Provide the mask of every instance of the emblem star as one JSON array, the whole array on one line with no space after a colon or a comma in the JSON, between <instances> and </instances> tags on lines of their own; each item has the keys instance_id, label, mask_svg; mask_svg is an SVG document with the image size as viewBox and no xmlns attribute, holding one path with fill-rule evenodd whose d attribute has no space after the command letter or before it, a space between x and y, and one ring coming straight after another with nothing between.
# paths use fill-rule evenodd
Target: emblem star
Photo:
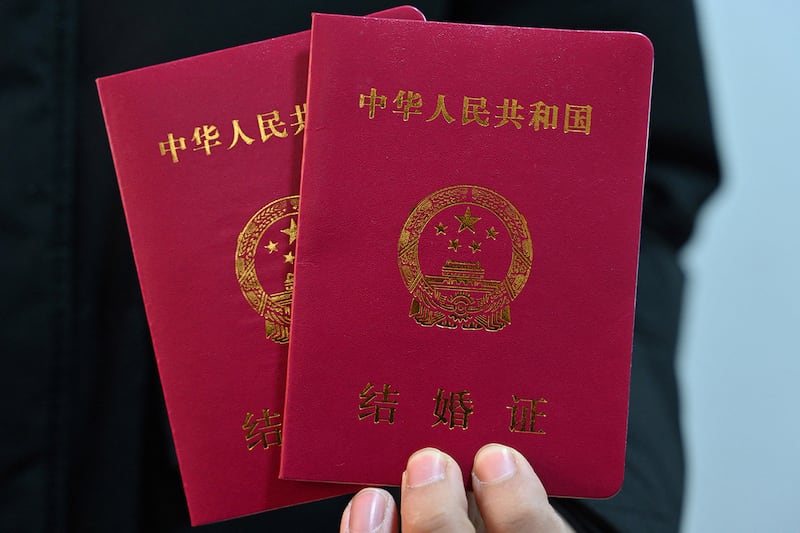
<instances>
[{"instance_id":1,"label":"emblem star","mask_svg":"<svg viewBox=\"0 0 800 533\"><path fill-rule=\"evenodd\" d=\"M460 244L458 239L453 239L455 240L450 240L449 243L448 249L452 250L457 252L459 247L460 247Z\"/></svg>"},{"instance_id":2,"label":"emblem star","mask_svg":"<svg viewBox=\"0 0 800 533\"><path fill-rule=\"evenodd\" d=\"M486 238L496 240L496 237L498 233L495 229L493 225L492 227L486 230Z\"/></svg>"},{"instance_id":3,"label":"emblem star","mask_svg":"<svg viewBox=\"0 0 800 533\"><path fill-rule=\"evenodd\" d=\"M464 214L460 216L456 215L455 217L460 223L458 231L459 233L466 229L467 229L473 233L475 233L474 224L482 218L480 217L475 217L471 215L470 207L468 206Z\"/></svg>"},{"instance_id":4,"label":"emblem star","mask_svg":"<svg viewBox=\"0 0 800 533\"><path fill-rule=\"evenodd\" d=\"M272 253L277 251L277 243L273 242L274 241L269 241L269 243L263 247L268 250L271 255Z\"/></svg>"},{"instance_id":5,"label":"emblem star","mask_svg":"<svg viewBox=\"0 0 800 533\"><path fill-rule=\"evenodd\" d=\"M296 240L297 230L297 226L296 222L294 218L292 218L289 227L280 231L285 234L289 237L289 244L291 244Z\"/></svg>"},{"instance_id":6,"label":"emblem star","mask_svg":"<svg viewBox=\"0 0 800 533\"><path fill-rule=\"evenodd\" d=\"M289 253L284 255L283 258L284 256L285 263L293 264L294 262L295 257L292 253L291 250Z\"/></svg>"},{"instance_id":7,"label":"emblem star","mask_svg":"<svg viewBox=\"0 0 800 533\"><path fill-rule=\"evenodd\" d=\"M435 227L436 231L436 235L444 235L446 234L447 226L446 226L441 222Z\"/></svg>"},{"instance_id":8,"label":"emblem star","mask_svg":"<svg viewBox=\"0 0 800 533\"><path fill-rule=\"evenodd\" d=\"M478 241L473 241L469 246L472 251L473 254L481 250L481 243L477 242Z\"/></svg>"}]
</instances>

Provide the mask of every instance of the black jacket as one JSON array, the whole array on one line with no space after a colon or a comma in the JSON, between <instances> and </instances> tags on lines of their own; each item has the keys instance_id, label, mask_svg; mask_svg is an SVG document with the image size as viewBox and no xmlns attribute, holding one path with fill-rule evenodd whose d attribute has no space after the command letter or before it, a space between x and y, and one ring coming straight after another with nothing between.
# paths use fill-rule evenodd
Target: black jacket
<instances>
[{"instance_id":1,"label":"black jacket","mask_svg":"<svg viewBox=\"0 0 800 533\"><path fill-rule=\"evenodd\" d=\"M96 77L308 28L311 10L363 14L393 5L387 1L317 2L160 2L148 0L127 3L67 0L6 0L0 4L0 170L0 360L2 364L0 442L0 531L180 531L188 529L188 521L113 169L94 84ZM573 28L629 29L645 32L655 44L656 63L632 379L629 447L625 486L615 499L594 502L560 501L554 502L579 530L676 531L682 502L683 465L674 359L683 280L675 254L690 235L697 210L717 184L717 166L691 0L527 1L495 0L491 2L433 0L416 2L430 19ZM199 531L336 531L345 500L339 499L204 527Z\"/></svg>"}]
</instances>

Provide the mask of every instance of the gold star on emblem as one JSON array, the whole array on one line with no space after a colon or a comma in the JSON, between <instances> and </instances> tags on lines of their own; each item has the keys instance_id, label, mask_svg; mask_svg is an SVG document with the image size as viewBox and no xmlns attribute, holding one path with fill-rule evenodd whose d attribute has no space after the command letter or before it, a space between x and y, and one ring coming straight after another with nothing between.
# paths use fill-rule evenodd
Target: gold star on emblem
<instances>
[{"instance_id":1,"label":"gold star on emblem","mask_svg":"<svg viewBox=\"0 0 800 533\"><path fill-rule=\"evenodd\" d=\"M475 233L474 224L482 218L480 217L475 217L471 215L470 207L468 206L466 209L465 214L460 216L456 215L455 217L460 223L458 231L459 233L466 229L470 230L473 233Z\"/></svg>"},{"instance_id":2,"label":"gold star on emblem","mask_svg":"<svg viewBox=\"0 0 800 533\"><path fill-rule=\"evenodd\" d=\"M435 227L436 231L436 235L444 235L446 234L447 226L446 226L441 222Z\"/></svg>"},{"instance_id":3,"label":"gold star on emblem","mask_svg":"<svg viewBox=\"0 0 800 533\"><path fill-rule=\"evenodd\" d=\"M294 218L292 218L289 227L280 231L285 234L289 237L289 244L291 244L295 241L297 233L297 226Z\"/></svg>"},{"instance_id":4,"label":"gold star on emblem","mask_svg":"<svg viewBox=\"0 0 800 533\"><path fill-rule=\"evenodd\" d=\"M277 243L274 242L270 240L268 244L263 247L268 250L271 255L272 253L277 251Z\"/></svg>"},{"instance_id":5,"label":"gold star on emblem","mask_svg":"<svg viewBox=\"0 0 800 533\"><path fill-rule=\"evenodd\" d=\"M495 240L498 233L495 229L493 225L492 227L486 230L486 238L489 238Z\"/></svg>"},{"instance_id":6,"label":"gold star on emblem","mask_svg":"<svg viewBox=\"0 0 800 533\"><path fill-rule=\"evenodd\" d=\"M473 254L481 250L481 243L477 242L478 241L473 241L469 246L472 251Z\"/></svg>"},{"instance_id":7,"label":"gold star on emblem","mask_svg":"<svg viewBox=\"0 0 800 533\"><path fill-rule=\"evenodd\" d=\"M457 252L457 251L460 246L459 239L454 239L456 240L450 240L449 243L448 249L452 250Z\"/></svg>"},{"instance_id":8,"label":"gold star on emblem","mask_svg":"<svg viewBox=\"0 0 800 533\"><path fill-rule=\"evenodd\" d=\"M284 256L285 263L293 264L294 262L295 257L292 253L291 250L289 253L284 255L283 258Z\"/></svg>"}]
</instances>

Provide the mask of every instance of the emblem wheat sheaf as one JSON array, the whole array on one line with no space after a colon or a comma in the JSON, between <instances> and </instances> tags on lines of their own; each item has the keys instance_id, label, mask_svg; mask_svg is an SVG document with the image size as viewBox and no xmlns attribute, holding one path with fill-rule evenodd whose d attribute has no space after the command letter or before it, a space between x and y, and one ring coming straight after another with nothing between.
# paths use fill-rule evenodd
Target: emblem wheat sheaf
<instances>
[{"instance_id":1,"label":"emblem wheat sheaf","mask_svg":"<svg viewBox=\"0 0 800 533\"><path fill-rule=\"evenodd\" d=\"M402 229L398 244L398 266L404 282L412 297L409 316L422 326L435 326L452 329L498 331L511 324L510 303L520 294L530 275L533 258L532 241L525 217L505 198L491 189L474 185L456 185L438 190L419 202L411 212Z\"/></svg>"},{"instance_id":2,"label":"emblem wheat sheaf","mask_svg":"<svg viewBox=\"0 0 800 533\"><path fill-rule=\"evenodd\" d=\"M293 270L299 197L295 195L278 199L266 205L257 211L248 222L238 237L235 261L235 266L238 283L245 299L252 309L264 318L266 338L277 343L288 343L291 314L291 302L293 286ZM266 291L262 284L265 279L278 289L283 281L283 289L271 293Z\"/></svg>"}]
</instances>

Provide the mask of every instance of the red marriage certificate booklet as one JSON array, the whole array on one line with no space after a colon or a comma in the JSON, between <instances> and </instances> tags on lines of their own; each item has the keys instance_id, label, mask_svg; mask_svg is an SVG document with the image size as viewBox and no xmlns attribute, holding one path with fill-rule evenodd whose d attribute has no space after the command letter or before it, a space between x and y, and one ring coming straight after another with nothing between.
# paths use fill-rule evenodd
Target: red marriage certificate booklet
<instances>
[{"instance_id":1,"label":"red marriage certificate booklet","mask_svg":"<svg viewBox=\"0 0 800 533\"><path fill-rule=\"evenodd\" d=\"M313 24L304 160L281 476L290 479L398 485L407 457L418 448L435 445L454 456L468 474L475 451L486 442L501 442L521 450L530 459L550 495L607 498L621 486L624 461L638 247L653 57L650 42L639 34L476 26L316 15Z\"/></svg>"},{"instance_id":2,"label":"red marriage certificate booklet","mask_svg":"<svg viewBox=\"0 0 800 533\"><path fill-rule=\"evenodd\" d=\"M287 346L295 246L301 153L306 113L305 99L309 33L305 32L109 77L97 80L100 94L192 523L201 524L345 493L353 488L278 480L282 433ZM422 18L414 8L398 8L379 15Z\"/></svg>"}]
</instances>

